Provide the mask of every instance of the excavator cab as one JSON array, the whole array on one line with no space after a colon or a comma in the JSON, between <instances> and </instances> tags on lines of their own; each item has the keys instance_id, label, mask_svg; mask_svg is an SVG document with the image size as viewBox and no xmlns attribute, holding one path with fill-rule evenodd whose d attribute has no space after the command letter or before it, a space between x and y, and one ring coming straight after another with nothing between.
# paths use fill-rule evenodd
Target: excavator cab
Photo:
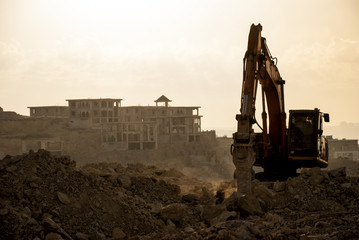
<instances>
[{"instance_id":1,"label":"excavator cab","mask_svg":"<svg viewBox=\"0 0 359 240\"><path fill-rule=\"evenodd\" d=\"M322 167L327 167L328 163L328 144L326 139L322 136L323 132L322 128L323 124L323 120L329 123L329 114L323 114L317 108L313 110L290 110L288 134L288 160L291 165L297 167L313 167L317 166Z\"/></svg>"}]
</instances>

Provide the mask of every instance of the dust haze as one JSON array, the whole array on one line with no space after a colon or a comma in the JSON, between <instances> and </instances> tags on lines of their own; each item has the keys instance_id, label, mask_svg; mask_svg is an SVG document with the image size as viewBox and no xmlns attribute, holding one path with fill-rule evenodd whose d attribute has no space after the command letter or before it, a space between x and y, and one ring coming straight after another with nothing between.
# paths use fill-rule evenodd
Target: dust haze
<instances>
[{"instance_id":1,"label":"dust haze","mask_svg":"<svg viewBox=\"0 0 359 240\"><path fill-rule=\"evenodd\" d=\"M0 160L0 239L266 239L357 239L359 226L359 115L354 103L358 102L359 51L358 2L354 0L284 1L193 1L161 0L110 1L0 0ZM232 134L237 131L236 115L240 109L243 75L243 58L247 47L249 27L260 22L272 55L278 59L277 65L285 82L285 110L318 108L330 114L332 120L323 127L329 143L329 166L324 169L315 168L301 169L298 176L281 181L251 181L251 195L238 196L231 151ZM256 119L261 119L259 110Z\"/></svg>"}]
</instances>

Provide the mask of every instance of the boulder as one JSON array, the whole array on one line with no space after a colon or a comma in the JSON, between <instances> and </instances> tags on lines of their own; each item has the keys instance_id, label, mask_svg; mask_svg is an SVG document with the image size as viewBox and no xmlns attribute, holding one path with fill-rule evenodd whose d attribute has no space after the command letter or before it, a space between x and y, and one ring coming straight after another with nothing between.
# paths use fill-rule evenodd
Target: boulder
<instances>
[{"instance_id":1,"label":"boulder","mask_svg":"<svg viewBox=\"0 0 359 240\"><path fill-rule=\"evenodd\" d=\"M343 167L339 168L328 171L328 175L333 178L341 177L345 177L347 176L346 173L346 167Z\"/></svg>"},{"instance_id":2,"label":"boulder","mask_svg":"<svg viewBox=\"0 0 359 240\"><path fill-rule=\"evenodd\" d=\"M247 195L243 196L238 199L238 203L241 215L245 216L252 215L256 215L261 216L264 214L260 204L259 202L254 195L250 194L251 195Z\"/></svg>"},{"instance_id":3,"label":"boulder","mask_svg":"<svg viewBox=\"0 0 359 240\"><path fill-rule=\"evenodd\" d=\"M112 238L115 239L123 239L127 236L126 235L122 230L121 228L117 227L113 229L112 234Z\"/></svg>"},{"instance_id":4,"label":"boulder","mask_svg":"<svg viewBox=\"0 0 359 240\"><path fill-rule=\"evenodd\" d=\"M231 211L223 211L221 214L216 217L211 219L210 221L210 225L213 226L226 221L230 218L235 218L237 215L237 213L233 211L229 212Z\"/></svg>"},{"instance_id":5,"label":"boulder","mask_svg":"<svg viewBox=\"0 0 359 240\"><path fill-rule=\"evenodd\" d=\"M62 236L56 233L50 233L46 235L45 240L65 240L61 237Z\"/></svg>"},{"instance_id":6,"label":"boulder","mask_svg":"<svg viewBox=\"0 0 359 240\"><path fill-rule=\"evenodd\" d=\"M117 179L118 184L123 187L126 188L130 187L132 183L130 177L128 175L124 174L118 174Z\"/></svg>"},{"instance_id":7,"label":"boulder","mask_svg":"<svg viewBox=\"0 0 359 240\"><path fill-rule=\"evenodd\" d=\"M275 197L275 192L271 190L264 185L259 183L255 184L253 184L253 194L259 202L262 208L267 209L271 208L273 204L273 200Z\"/></svg>"},{"instance_id":8,"label":"boulder","mask_svg":"<svg viewBox=\"0 0 359 240\"><path fill-rule=\"evenodd\" d=\"M207 205L203 206L203 210L201 216L205 221L209 221L214 218L220 215L227 210L226 205L222 204L220 205Z\"/></svg>"},{"instance_id":9,"label":"boulder","mask_svg":"<svg viewBox=\"0 0 359 240\"><path fill-rule=\"evenodd\" d=\"M273 190L277 192L281 192L285 190L286 188L286 182L283 181L279 182L281 181L278 181L274 182L273 186Z\"/></svg>"},{"instance_id":10,"label":"boulder","mask_svg":"<svg viewBox=\"0 0 359 240\"><path fill-rule=\"evenodd\" d=\"M170 220L174 222L178 222L182 220L187 214L187 207L185 204L179 203L173 203L162 208L160 212L160 216L164 219L166 220Z\"/></svg>"},{"instance_id":11,"label":"boulder","mask_svg":"<svg viewBox=\"0 0 359 240\"><path fill-rule=\"evenodd\" d=\"M223 201L223 205L225 205L228 211L239 211L241 215L242 216L247 217L251 215L255 215L262 216L264 213L259 201L256 198L253 194L247 195L246 195L239 197L237 192L234 192L231 196Z\"/></svg>"}]
</instances>

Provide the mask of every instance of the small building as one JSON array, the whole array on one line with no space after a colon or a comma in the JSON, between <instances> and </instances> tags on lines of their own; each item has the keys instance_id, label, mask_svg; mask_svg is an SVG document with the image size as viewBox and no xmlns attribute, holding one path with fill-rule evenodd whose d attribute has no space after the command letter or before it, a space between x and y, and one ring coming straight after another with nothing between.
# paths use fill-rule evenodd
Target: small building
<instances>
[{"instance_id":1,"label":"small building","mask_svg":"<svg viewBox=\"0 0 359 240\"><path fill-rule=\"evenodd\" d=\"M35 107L28 107L30 110L30 117L54 117L67 118L68 116L68 107L66 106L37 106Z\"/></svg>"},{"instance_id":2,"label":"small building","mask_svg":"<svg viewBox=\"0 0 359 240\"><path fill-rule=\"evenodd\" d=\"M69 121L70 127L81 128L101 128L102 124L109 123L114 123L119 122L119 111L121 104L122 99L104 98L105 99L99 98L101 99L68 99L69 111Z\"/></svg>"},{"instance_id":3,"label":"small building","mask_svg":"<svg viewBox=\"0 0 359 240\"><path fill-rule=\"evenodd\" d=\"M358 140L356 139L336 139L331 136L327 136L328 143L329 149L329 157L333 158L342 159L346 159L350 160L359 161L359 149Z\"/></svg>"}]
</instances>

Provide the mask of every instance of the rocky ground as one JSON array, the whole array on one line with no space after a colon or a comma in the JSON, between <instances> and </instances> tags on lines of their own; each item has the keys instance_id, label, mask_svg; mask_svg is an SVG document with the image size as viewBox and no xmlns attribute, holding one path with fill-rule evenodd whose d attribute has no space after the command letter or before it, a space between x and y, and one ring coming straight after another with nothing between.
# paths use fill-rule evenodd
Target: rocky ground
<instances>
[{"instance_id":1,"label":"rocky ground","mask_svg":"<svg viewBox=\"0 0 359 240\"><path fill-rule=\"evenodd\" d=\"M316 168L302 171L299 177L291 178L284 182L253 182L253 195L239 198L231 182L225 183L216 186L184 175L175 169L163 170L155 167L138 164L123 165L107 163L86 165L80 169L76 168L75 163L66 157L55 157L42 150L18 156L6 156L0 163L0 239L224 239L359 239L359 178L347 176L345 168L324 171Z\"/></svg>"}]
</instances>

